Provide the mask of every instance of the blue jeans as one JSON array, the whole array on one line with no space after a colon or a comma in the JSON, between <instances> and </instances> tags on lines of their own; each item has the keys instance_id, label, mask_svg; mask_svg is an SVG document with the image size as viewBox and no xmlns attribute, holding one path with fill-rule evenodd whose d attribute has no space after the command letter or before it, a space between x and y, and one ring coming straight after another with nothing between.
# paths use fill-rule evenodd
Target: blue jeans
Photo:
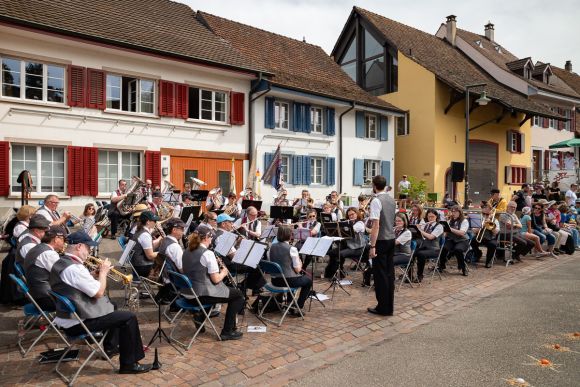
<instances>
[{"instance_id":1,"label":"blue jeans","mask_svg":"<svg viewBox=\"0 0 580 387\"><path fill-rule=\"evenodd\" d=\"M540 238L540 244L543 244L547 239L547 242L548 246L552 246L556 244L556 239L553 235L549 233L545 233L537 229L534 229L533 232L536 235Z\"/></svg>"},{"instance_id":2,"label":"blue jeans","mask_svg":"<svg viewBox=\"0 0 580 387\"><path fill-rule=\"evenodd\" d=\"M572 236L574 242L574 246L576 247L580 247L580 235L579 231L575 228L568 228L570 229L565 229L565 231L569 232Z\"/></svg>"}]
</instances>

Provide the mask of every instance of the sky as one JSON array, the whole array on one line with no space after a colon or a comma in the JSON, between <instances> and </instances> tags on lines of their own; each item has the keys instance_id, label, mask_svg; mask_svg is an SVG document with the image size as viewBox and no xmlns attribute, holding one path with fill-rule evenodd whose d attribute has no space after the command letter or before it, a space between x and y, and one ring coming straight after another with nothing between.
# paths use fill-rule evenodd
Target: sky
<instances>
[{"instance_id":1,"label":"sky","mask_svg":"<svg viewBox=\"0 0 580 387\"><path fill-rule=\"evenodd\" d=\"M566 60L572 60L574 72L580 73L580 10L578 0L481 0L477 1L439 0L367 0L361 1L341 0L175 0L187 4L194 10L200 10L219 16L283 35L318 45L330 53L354 5L358 6L426 32L434 34L449 14L457 15L457 27L484 35L484 26L489 21L495 24L495 41L520 58L531 56L534 63L538 60L563 68Z\"/></svg>"}]
</instances>

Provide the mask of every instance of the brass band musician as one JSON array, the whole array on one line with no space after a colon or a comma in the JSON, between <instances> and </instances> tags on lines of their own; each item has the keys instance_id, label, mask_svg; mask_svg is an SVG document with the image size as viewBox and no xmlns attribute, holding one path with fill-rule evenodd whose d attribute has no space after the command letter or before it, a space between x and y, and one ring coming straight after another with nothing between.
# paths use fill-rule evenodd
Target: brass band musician
<instances>
[{"instance_id":1,"label":"brass band musician","mask_svg":"<svg viewBox=\"0 0 580 387\"><path fill-rule=\"evenodd\" d=\"M482 252L479 247L483 245L487 247L485 268L491 268L491 262L497 249L497 237L499 233L500 226L498 221L492 213L492 208L489 203L485 202L481 204L482 222L481 228L474 229L476 237L472 238L471 243L470 243L475 255L475 260L478 262L482 255ZM481 232L483 235L479 236ZM479 237L480 241L477 241Z\"/></svg>"},{"instance_id":2,"label":"brass band musician","mask_svg":"<svg viewBox=\"0 0 580 387\"><path fill-rule=\"evenodd\" d=\"M136 231L132 238L136 242L131 259L134 268L138 275L144 277L148 277L152 268L153 262L157 256L157 250L163 238L159 236L153 241L152 233L159 218L150 211L143 211L140 216Z\"/></svg>"},{"instance_id":3,"label":"brass band musician","mask_svg":"<svg viewBox=\"0 0 580 387\"><path fill-rule=\"evenodd\" d=\"M332 278L340 265L340 276L343 277L344 273L343 266L346 258L359 258L366 244L366 240L364 235L365 231L365 227L359 212L354 207L350 207L347 211L347 218L350 224L352 224L355 234L354 238L344 240L340 242L342 244L341 248L335 247L328 252L330 259L328 264L325 269L325 278Z\"/></svg>"},{"instance_id":4,"label":"brass band musician","mask_svg":"<svg viewBox=\"0 0 580 387\"><path fill-rule=\"evenodd\" d=\"M234 227L243 235L249 238L249 239L258 240L261 235L261 223L258 217L258 212L256 208L251 206L246 209L246 216L241 217L234 223Z\"/></svg>"},{"instance_id":5,"label":"brass band musician","mask_svg":"<svg viewBox=\"0 0 580 387\"><path fill-rule=\"evenodd\" d=\"M301 198L296 198L292 204L294 208L294 212L296 216L300 219L305 218L308 211L313 205L313 201L308 190L304 189L301 193Z\"/></svg>"},{"instance_id":6,"label":"brass band musician","mask_svg":"<svg viewBox=\"0 0 580 387\"><path fill-rule=\"evenodd\" d=\"M491 196L488 202L491 208L495 208L498 213L501 213L506 212L507 206L507 200L500 196L500 190L495 188L490 191Z\"/></svg>"}]
</instances>

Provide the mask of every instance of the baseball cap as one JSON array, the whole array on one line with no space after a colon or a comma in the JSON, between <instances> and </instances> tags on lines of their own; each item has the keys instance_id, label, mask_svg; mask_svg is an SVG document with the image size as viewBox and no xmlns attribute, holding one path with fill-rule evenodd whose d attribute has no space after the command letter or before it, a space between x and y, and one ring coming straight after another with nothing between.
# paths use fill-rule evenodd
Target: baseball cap
<instances>
[{"instance_id":1,"label":"baseball cap","mask_svg":"<svg viewBox=\"0 0 580 387\"><path fill-rule=\"evenodd\" d=\"M76 231L78 232L71 233L67 238L67 243L71 245L78 244L84 244L93 247L98 245L98 243L93 240L86 232L82 231Z\"/></svg>"},{"instance_id":2,"label":"baseball cap","mask_svg":"<svg viewBox=\"0 0 580 387\"><path fill-rule=\"evenodd\" d=\"M215 237L215 233L213 229L209 226L202 223L197 227L195 231L199 236L202 239L208 236L208 235L212 235L212 237Z\"/></svg>"},{"instance_id":3,"label":"baseball cap","mask_svg":"<svg viewBox=\"0 0 580 387\"><path fill-rule=\"evenodd\" d=\"M43 240L51 240L55 238L56 237L60 236L64 237L65 235L62 226L51 226L46 232L44 237Z\"/></svg>"},{"instance_id":4,"label":"baseball cap","mask_svg":"<svg viewBox=\"0 0 580 387\"><path fill-rule=\"evenodd\" d=\"M166 226L167 229L178 228L185 228L186 224L179 218L171 218L165 222Z\"/></svg>"},{"instance_id":5,"label":"baseball cap","mask_svg":"<svg viewBox=\"0 0 580 387\"><path fill-rule=\"evenodd\" d=\"M150 211L145 211L140 214L140 219L142 222L151 221L159 221L160 219L159 217L154 214Z\"/></svg>"},{"instance_id":6,"label":"baseball cap","mask_svg":"<svg viewBox=\"0 0 580 387\"><path fill-rule=\"evenodd\" d=\"M225 221L233 221L236 219L224 213L222 213L217 216L217 223L219 224Z\"/></svg>"},{"instance_id":7,"label":"baseball cap","mask_svg":"<svg viewBox=\"0 0 580 387\"><path fill-rule=\"evenodd\" d=\"M500 190L498 189L492 189L490 192L490 194L500 193Z\"/></svg>"},{"instance_id":8,"label":"baseball cap","mask_svg":"<svg viewBox=\"0 0 580 387\"><path fill-rule=\"evenodd\" d=\"M29 225L29 229L41 229L48 230L50 225L50 221L48 220L43 216L39 214L35 215L34 215L30 218Z\"/></svg>"}]
</instances>

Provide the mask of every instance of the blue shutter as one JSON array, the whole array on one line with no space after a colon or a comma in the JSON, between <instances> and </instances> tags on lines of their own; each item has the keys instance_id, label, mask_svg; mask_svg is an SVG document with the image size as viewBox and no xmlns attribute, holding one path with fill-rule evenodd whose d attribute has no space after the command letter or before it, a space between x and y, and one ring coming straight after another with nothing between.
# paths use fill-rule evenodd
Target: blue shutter
<instances>
[{"instance_id":1,"label":"blue shutter","mask_svg":"<svg viewBox=\"0 0 580 387\"><path fill-rule=\"evenodd\" d=\"M360 138L364 138L365 136L365 113L362 111L357 111L356 114L356 137Z\"/></svg>"},{"instance_id":2,"label":"blue shutter","mask_svg":"<svg viewBox=\"0 0 580 387\"><path fill-rule=\"evenodd\" d=\"M387 185L391 185L390 179L391 167L390 169L391 162L389 161L381 161L381 175L383 175L385 177Z\"/></svg>"},{"instance_id":3,"label":"blue shutter","mask_svg":"<svg viewBox=\"0 0 580 387\"><path fill-rule=\"evenodd\" d=\"M304 111L303 120L304 124L303 128L303 132L308 133L312 132L311 131L311 105L307 104L303 104L303 113Z\"/></svg>"},{"instance_id":4,"label":"blue shutter","mask_svg":"<svg viewBox=\"0 0 580 387\"><path fill-rule=\"evenodd\" d=\"M302 156L303 162L302 160L303 166L302 164L303 168L302 184L305 185L310 185L311 183L311 157L309 156Z\"/></svg>"},{"instance_id":5,"label":"blue shutter","mask_svg":"<svg viewBox=\"0 0 580 387\"><path fill-rule=\"evenodd\" d=\"M291 180L293 185L299 185L303 184L303 158L302 156L294 155L296 156L292 156L292 178Z\"/></svg>"},{"instance_id":6,"label":"blue shutter","mask_svg":"<svg viewBox=\"0 0 580 387\"><path fill-rule=\"evenodd\" d=\"M330 136L334 136L335 134L335 110L332 108L327 108L326 111L326 119L325 134Z\"/></svg>"},{"instance_id":7,"label":"blue shutter","mask_svg":"<svg viewBox=\"0 0 580 387\"><path fill-rule=\"evenodd\" d=\"M362 186L364 183L364 175L363 177L364 169L364 160L362 159L354 159L353 174L353 185L358 186ZM357 114L358 116L358 111Z\"/></svg>"},{"instance_id":8,"label":"blue shutter","mask_svg":"<svg viewBox=\"0 0 580 387\"><path fill-rule=\"evenodd\" d=\"M292 130L296 132L300 132L301 130L301 125L302 123L300 117L300 105L302 104L297 103L293 103L292 106Z\"/></svg>"},{"instance_id":9,"label":"blue shutter","mask_svg":"<svg viewBox=\"0 0 580 387\"><path fill-rule=\"evenodd\" d=\"M263 170L261 174L262 177L268 168L272 161L274 156L274 153L265 153L264 156L264 165Z\"/></svg>"},{"instance_id":10,"label":"blue shutter","mask_svg":"<svg viewBox=\"0 0 580 387\"><path fill-rule=\"evenodd\" d=\"M380 140L383 141L387 141L388 139L388 117L380 116Z\"/></svg>"},{"instance_id":11,"label":"blue shutter","mask_svg":"<svg viewBox=\"0 0 580 387\"><path fill-rule=\"evenodd\" d=\"M274 102L274 98L270 97L266 97L265 100L265 127L270 129L274 129L275 125L275 116L274 118L275 111Z\"/></svg>"},{"instance_id":12,"label":"blue shutter","mask_svg":"<svg viewBox=\"0 0 580 387\"><path fill-rule=\"evenodd\" d=\"M326 182L326 185L331 186L335 184L335 173L336 175L335 166L335 158L333 157L329 157L327 158L326 159L326 174L325 178Z\"/></svg>"}]
</instances>

